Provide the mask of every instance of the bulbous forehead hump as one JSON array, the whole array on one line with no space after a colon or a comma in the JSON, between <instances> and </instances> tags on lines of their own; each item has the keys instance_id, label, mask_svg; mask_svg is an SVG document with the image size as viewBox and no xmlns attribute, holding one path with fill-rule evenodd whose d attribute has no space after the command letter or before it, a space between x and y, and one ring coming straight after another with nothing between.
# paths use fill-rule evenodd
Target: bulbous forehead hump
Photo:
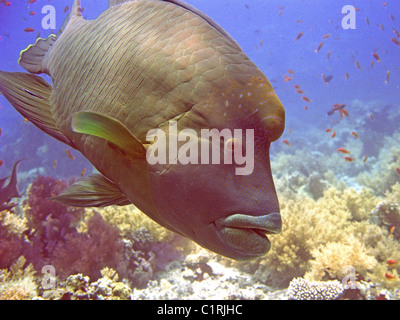
<instances>
[{"instance_id":1,"label":"bulbous forehead hump","mask_svg":"<svg viewBox=\"0 0 400 320\"><path fill-rule=\"evenodd\" d=\"M285 125L285 110L267 78L261 73L258 75L245 77L241 76L226 81L223 86L220 85L211 92L207 104L211 107L222 108L234 118L238 120L236 122L242 127L249 127L262 131L269 141L275 141L282 135Z\"/></svg>"}]
</instances>

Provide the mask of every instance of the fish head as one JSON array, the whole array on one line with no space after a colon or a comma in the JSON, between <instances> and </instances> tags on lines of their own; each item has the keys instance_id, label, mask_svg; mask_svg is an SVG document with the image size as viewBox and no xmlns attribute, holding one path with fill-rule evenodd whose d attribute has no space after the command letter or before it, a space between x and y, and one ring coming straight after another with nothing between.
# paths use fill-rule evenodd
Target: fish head
<instances>
[{"instance_id":1,"label":"fish head","mask_svg":"<svg viewBox=\"0 0 400 320\"><path fill-rule=\"evenodd\" d=\"M164 144L164 148L158 148L157 153L165 153L164 163L152 163L149 167L149 184L152 198L164 225L172 230L192 239L202 246L222 255L239 260L244 260L263 255L270 250L271 244L267 235L279 233L281 229L281 219L278 200L271 172L269 153L270 143L280 137L284 128L284 109L265 76L258 76L244 82L234 81L224 88L213 90L208 98L202 103L195 106L174 124L163 129L164 135L157 136L157 141Z\"/></svg>"}]
</instances>

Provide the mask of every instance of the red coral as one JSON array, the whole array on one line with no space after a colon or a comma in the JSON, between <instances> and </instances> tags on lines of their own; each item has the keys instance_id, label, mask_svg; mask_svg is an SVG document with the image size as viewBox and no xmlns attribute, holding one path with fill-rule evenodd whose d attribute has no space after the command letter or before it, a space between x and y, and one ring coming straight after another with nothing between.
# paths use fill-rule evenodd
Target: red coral
<instances>
[{"instance_id":1,"label":"red coral","mask_svg":"<svg viewBox=\"0 0 400 320\"><path fill-rule=\"evenodd\" d=\"M40 230L44 221L50 216L53 218L60 218L66 215L68 215L76 221L81 219L85 211L81 208L77 208L69 207L51 199L52 198L68 187L69 183L63 180L59 180L53 177L38 176L33 182L28 192L28 199L25 203L30 207L26 211L26 215L28 219L28 225L31 229Z\"/></svg>"},{"instance_id":2,"label":"red coral","mask_svg":"<svg viewBox=\"0 0 400 320\"><path fill-rule=\"evenodd\" d=\"M97 280L100 276L100 270L106 266L118 270L119 263L124 259L123 252L124 249L118 229L105 222L100 214L97 213L88 220L88 234L72 233L66 235L64 243L59 243L50 259L50 263L54 265L59 274L66 276L76 273L81 273L89 276L91 280Z\"/></svg>"}]
</instances>

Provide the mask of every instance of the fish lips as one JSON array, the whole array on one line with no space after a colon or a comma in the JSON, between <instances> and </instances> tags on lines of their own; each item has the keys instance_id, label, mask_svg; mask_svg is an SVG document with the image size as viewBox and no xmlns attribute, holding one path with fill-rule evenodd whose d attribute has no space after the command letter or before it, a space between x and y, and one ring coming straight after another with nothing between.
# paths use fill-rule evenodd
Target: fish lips
<instances>
[{"instance_id":1,"label":"fish lips","mask_svg":"<svg viewBox=\"0 0 400 320\"><path fill-rule=\"evenodd\" d=\"M271 213L267 215L257 216L242 214L233 214L227 217L217 219L214 223L220 238L234 253L232 257L239 260L245 260L264 255L271 249L271 243L266 234L277 234L281 232L282 228L282 222L280 213Z\"/></svg>"}]
</instances>

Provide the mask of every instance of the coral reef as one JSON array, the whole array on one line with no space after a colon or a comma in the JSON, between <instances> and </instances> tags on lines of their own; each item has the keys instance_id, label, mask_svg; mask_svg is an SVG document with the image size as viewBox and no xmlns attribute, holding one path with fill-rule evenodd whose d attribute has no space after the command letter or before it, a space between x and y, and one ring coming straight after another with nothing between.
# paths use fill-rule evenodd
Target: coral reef
<instances>
[{"instance_id":1,"label":"coral reef","mask_svg":"<svg viewBox=\"0 0 400 320\"><path fill-rule=\"evenodd\" d=\"M7 268L11 266L23 253L25 245L23 240L20 235L27 229L27 223L25 218L22 218L15 214L9 211L4 210L0 212L0 268Z\"/></svg>"},{"instance_id":2,"label":"coral reef","mask_svg":"<svg viewBox=\"0 0 400 320\"><path fill-rule=\"evenodd\" d=\"M391 187L400 182L400 175L397 171L397 168L400 168L400 146L398 142L400 141L400 132L396 132L392 137L384 137L382 145L377 160L373 165L371 171L367 172L367 171L362 172L356 177L357 181L367 187L371 188L375 193L375 194L383 196Z\"/></svg>"},{"instance_id":3,"label":"coral reef","mask_svg":"<svg viewBox=\"0 0 400 320\"><path fill-rule=\"evenodd\" d=\"M320 246L312 251L311 254L313 258L311 261L311 270L305 274L305 279L316 280L343 279L346 276L347 266L351 266L358 274L366 276L369 270L371 270L376 266L377 262L374 257L370 256L367 252L367 250L360 240L355 238L352 234L348 238L341 242L329 242L326 244Z\"/></svg>"},{"instance_id":4,"label":"coral reef","mask_svg":"<svg viewBox=\"0 0 400 320\"><path fill-rule=\"evenodd\" d=\"M343 293L344 289L343 285L337 280L329 281L321 282L323 281L309 281L302 278L295 278L289 283L288 293L289 299L296 300L333 300L338 299L339 295Z\"/></svg>"},{"instance_id":5,"label":"coral reef","mask_svg":"<svg viewBox=\"0 0 400 320\"><path fill-rule=\"evenodd\" d=\"M294 277L304 277L310 281L333 280L341 280L346 276L345 267L350 265L354 270L354 277L359 281L363 279L379 284L380 289L394 290L399 284L398 280L400 252L400 244L388 228L374 223L370 219L372 213L377 211L382 198L376 197L369 189L364 189L358 192L350 188L341 191L335 188L329 188L318 201L305 196L298 196L295 200L281 201L281 210L284 228L281 234L271 237L272 249L266 256L246 263L236 262L227 262L227 265L234 265L244 271L254 274L255 280L272 286L285 288ZM387 194L388 199L394 198L393 194ZM397 194L399 187L395 187L393 192Z\"/></svg>"},{"instance_id":6,"label":"coral reef","mask_svg":"<svg viewBox=\"0 0 400 320\"><path fill-rule=\"evenodd\" d=\"M0 268L9 268L22 254L34 267L39 272L44 265L51 265L55 268L58 279L62 281L71 275L78 274L89 277L92 282L101 279L101 270L107 267L112 268L134 288L144 288L150 280L154 278L154 273L164 268L172 260L179 259L186 241L161 227L147 217L133 206L129 206L125 208L115 207L100 209L101 214L95 210L69 207L50 199L67 187L69 183L50 177L38 176L29 188L23 205L22 216L10 211L0 211Z\"/></svg>"},{"instance_id":7,"label":"coral reef","mask_svg":"<svg viewBox=\"0 0 400 320\"><path fill-rule=\"evenodd\" d=\"M123 283L118 281L119 277L115 270L108 268L103 268L101 271L101 278L94 282L90 283L89 281L89 277L78 274L69 276L66 280L60 287L57 293L52 292L47 294L51 299L72 300L129 300L132 293L130 287Z\"/></svg>"},{"instance_id":8,"label":"coral reef","mask_svg":"<svg viewBox=\"0 0 400 320\"><path fill-rule=\"evenodd\" d=\"M280 235L271 235L272 249L267 255L247 262L238 262L216 255L161 227L133 206L82 209L64 206L49 199L70 183L49 177L37 177L29 188L23 206L0 212L0 279L4 288L0 292L0 297L4 299L234 299L393 299L399 298L400 276L399 208L400 184L395 182L383 195L376 195L371 188L349 188L342 182L336 180L333 172L328 171L324 174L308 171L306 166L300 171L292 171L280 185L280 196L283 230ZM40 271L43 265L53 265L56 271L57 285L55 289L42 289ZM349 266L352 271L350 280L356 283L356 289L343 290L342 282L348 275ZM29 283L21 285L22 278Z\"/></svg>"},{"instance_id":9,"label":"coral reef","mask_svg":"<svg viewBox=\"0 0 400 320\"><path fill-rule=\"evenodd\" d=\"M90 217L95 211L101 214L105 221L117 227L121 231L121 235L124 236L129 235L132 231L144 228L149 232L153 240L157 242L164 241L169 241L175 234L161 226L148 217L133 205L128 205L126 206L110 206L103 208L95 208L97 209L89 208L85 209L86 213L85 212L86 217Z\"/></svg>"},{"instance_id":10,"label":"coral reef","mask_svg":"<svg viewBox=\"0 0 400 320\"><path fill-rule=\"evenodd\" d=\"M37 292L37 286L35 276L36 273L31 264L27 265L26 260L22 255L16 261L9 269L4 269L0 270L0 300L23 300L32 299L36 296Z\"/></svg>"}]
</instances>

